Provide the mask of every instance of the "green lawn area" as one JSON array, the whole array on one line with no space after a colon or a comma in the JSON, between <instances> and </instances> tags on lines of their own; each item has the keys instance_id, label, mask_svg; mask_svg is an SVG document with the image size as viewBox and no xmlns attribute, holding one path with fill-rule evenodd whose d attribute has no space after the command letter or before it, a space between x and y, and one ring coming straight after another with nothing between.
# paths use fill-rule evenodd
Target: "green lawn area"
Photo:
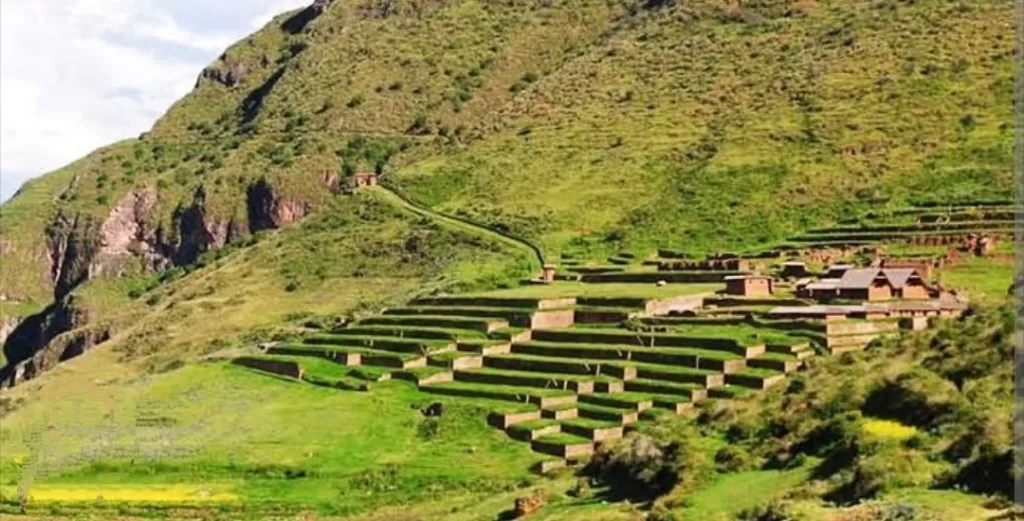
<instances>
[{"instance_id":1,"label":"green lawn area","mask_svg":"<svg viewBox=\"0 0 1024 521\"><path fill-rule=\"evenodd\" d=\"M653 284L633 283L604 283L586 284L575 282L558 281L548 285L526 285L514 288L498 290L476 294L472 296L534 298L597 297L627 297L652 299L711 293L724 288L722 284L715 283L709 284L669 284L663 287L658 287Z\"/></svg>"},{"instance_id":2,"label":"green lawn area","mask_svg":"<svg viewBox=\"0 0 1024 521\"><path fill-rule=\"evenodd\" d=\"M737 513L743 510L755 507L764 503L807 480L813 465L808 464L798 469L789 470L753 471L731 474L722 476L710 485L696 492L685 501L685 506L675 513L678 521L732 521Z\"/></svg>"},{"instance_id":3,"label":"green lawn area","mask_svg":"<svg viewBox=\"0 0 1024 521\"><path fill-rule=\"evenodd\" d=\"M39 456L53 471L36 476L35 484L51 488L49 496L77 497L79 488L111 488L110 494L124 496L123 487L201 486L242 502L248 508L273 505L287 509L311 508L322 513L347 514L442 495L487 495L532 481L528 466L542 458L525 444L508 441L507 436L486 424L487 411L506 405L495 401L445 397L421 393L408 383L394 381L377 384L372 393L340 391L291 382L220 362L189 367L117 390L114 420L106 419L93 400L84 405L72 396L60 403L36 403L12 414L21 421L4 423L0 480L7 502L22 477L20 464L30 466L32 440L41 440ZM135 428L136 417L155 415L170 418L175 426ZM438 420L426 420L418 410L436 401L445 403L445 414ZM158 436L162 434L170 442L161 446Z\"/></svg>"},{"instance_id":4,"label":"green lawn area","mask_svg":"<svg viewBox=\"0 0 1024 521\"><path fill-rule=\"evenodd\" d=\"M973 299L981 298L997 300L1005 298L1013 280L1014 268L1013 261L987 258L969 258L961 263L939 269L939 277L947 286L966 291L969 297Z\"/></svg>"}]
</instances>

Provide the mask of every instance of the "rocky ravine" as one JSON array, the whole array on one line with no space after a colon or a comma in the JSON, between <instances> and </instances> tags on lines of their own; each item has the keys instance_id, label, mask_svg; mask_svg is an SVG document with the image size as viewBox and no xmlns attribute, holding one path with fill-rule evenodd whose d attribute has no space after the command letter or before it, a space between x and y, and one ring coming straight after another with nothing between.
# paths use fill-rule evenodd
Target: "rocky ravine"
<instances>
[{"instance_id":1,"label":"rocky ravine","mask_svg":"<svg viewBox=\"0 0 1024 521\"><path fill-rule=\"evenodd\" d=\"M3 348L8 364L0 369L0 388L10 387L36 376L110 338L115 333L109 325L102 325L81 306L73 293L74 289L89 280L101 277L119 277L146 272L154 272L195 263L204 252L219 248L246 234L262 230L279 228L306 217L312 209L308 201L278 196L270 183L262 179L247 187L244 204L247 220L214 216L207 208L205 190L200 185L187 204L179 204L172 213L169 227L154 223L160 220L153 212L160 195L155 188L140 188L127 193L112 209L101 223L87 215L58 212L47 230L49 272L54 290L54 302L43 311L14 324L3 323Z\"/></svg>"}]
</instances>

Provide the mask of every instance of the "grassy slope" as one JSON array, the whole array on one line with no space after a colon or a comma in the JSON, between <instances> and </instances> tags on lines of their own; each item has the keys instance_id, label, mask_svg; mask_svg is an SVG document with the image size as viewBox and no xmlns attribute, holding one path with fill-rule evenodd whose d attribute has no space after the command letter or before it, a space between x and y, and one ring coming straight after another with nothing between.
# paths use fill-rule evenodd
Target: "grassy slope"
<instances>
[{"instance_id":1,"label":"grassy slope","mask_svg":"<svg viewBox=\"0 0 1024 521\"><path fill-rule=\"evenodd\" d=\"M255 509L263 506L312 507L324 513L343 513L427 497L443 492L482 493L499 492L528 478L527 467L538 458L525 445L513 443L484 423L487 401L452 400L435 436L425 435L420 424L425 422L415 405L425 406L434 399L401 382L380 383L371 394L338 391L297 384L219 363L190 366L159 377L146 377L119 387L103 399L87 394L58 403L38 403L19 412L5 429L5 459L20 457L31 463L29 439L58 415L57 433L45 434L40 447L40 462L68 471L39 489L179 483L226 488ZM132 433L135 418L145 416L169 416L179 422L162 433L172 442L168 448L158 446L159 427ZM306 478L283 480L274 473L305 472ZM10 467L5 467L4 486L17 484ZM147 451L162 451L164 455L146 456Z\"/></svg>"},{"instance_id":2,"label":"grassy slope","mask_svg":"<svg viewBox=\"0 0 1024 521\"><path fill-rule=\"evenodd\" d=\"M147 138L114 145L30 184L0 210L0 287L28 304L4 305L3 313L21 314L48 302L43 230L57 208L101 217L134 186L156 186L161 194L153 222L168 222L173 208L202 184L214 216L245 218L244 187L261 175L271 180L283 195L301 197L321 209L321 216L301 226L263 235L253 244L225 252L209 266L146 291L153 278L92 282L78 290L87 305L118 325L115 342L10 395L32 397L27 407L4 419L3 441L21 445L48 421L58 426L102 422L103 411L128 411L141 396L176 414L195 417L226 401L224 388L213 388L202 404L168 401L160 394L186 390L192 377L223 376L211 367L190 367L153 379L141 375L147 369L170 370L182 357L274 337L288 323L374 309L429 287L501 280L515 269L496 248L428 228L416 219L328 198L320 176L338 170L338 151L351 146L352 133L367 133L406 148L392 159L394 184L421 203L511 229L543 244L550 258L560 250L583 248L576 235L597 237L591 253L605 255L624 246L640 250L666 245L691 249L727 247L780 238L803 226L816 225L879 196L911 197L924 193L980 197L1008 192L1011 63L1008 2L877 2L870 8L835 2L797 2L787 17L782 1L768 1L735 13L709 0L631 15L623 4L566 0L544 7L461 1L418 18L405 13L381 20L362 18L359 2L343 2L301 35L286 35L277 22L227 51L228 59L254 64L267 57L236 90L206 83L172 109ZM238 443L211 446L175 479L197 480L208 470L224 481L225 446L261 465L261 447L274 447L281 459L299 462L309 450L288 424L276 430L257 423L249 430L228 431L226 424L206 428ZM406 422L384 427L395 450L412 452L410 484L420 479L415 470L437 468ZM243 134L242 100L283 65L285 72L261 105L250 134ZM332 446L325 477L305 499L321 500L344 483L344 449ZM359 406L333 396L338 406L317 420L338 428L365 428L385 419L332 413ZM405 242L415 232L438 238L432 253L401 261ZM464 495L466 504L478 501L495 469L486 465L452 477L484 485ZM289 390L258 405L285 418L300 411ZM520 457L503 446L476 455L521 472ZM245 397L278 383L240 375L232 392ZM466 437L490 448L497 435L467 420ZM390 398L396 410L420 397L396 390ZM265 483L256 478L238 491L258 498ZM422 116L429 133L414 136L406 131ZM843 157L842 147L865 145L876 150ZM508 495L496 495L487 515L510 504ZM101 478L81 471L66 478L84 483ZM53 436L43 445L54 451L65 443ZM430 505L439 518L450 507ZM70 448L90 441L80 433ZM397 500L409 489L383 494ZM13 470L5 459L4 480Z\"/></svg>"},{"instance_id":3,"label":"grassy slope","mask_svg":"<svg viewBox=\"0 0 1024 521\"><path fill-rule=\"evenodd\" d=\"M40 232L57 207L101 217L134 186L156 186L161 194L151 221L169 224L172 210L203 185L211 218L245 220L244 194L249 183L266 176L281 196L298 198L318 207L326 201L324 175L338 172L339 156L348 157L355 168L371 168L383 149L391 150L392 182L417 201L504 227L542 242L550 254L571 247L577 235L608 236L639 249L663 245L699 249L740 246L776 239L887 195L895 201L924 194L976 197L1009 193L1011 93L1010 3L1004 2L877 2L867 6L830 2L769 0L737 10L711 0L632 12L626 2L442 2L418 2L424 11L417 16L411 2L397 2L398 13L385 18L368 17L361 2L341 2L302 32L292 35L281 28L285 15L233 47L212 67L248 66L248 75L233 89L208 80L173 107L145 138L112 146L31 185L3 208L0 229L6 260L37 273L44 246ZM21 298L46 301L46 278L3 278L4 290ZM372 145L351 142L361 132ZM53 198L73 184L60 202Z\"/></svg>"},{"instance_id":4,"label":"grassy slope","mask_svg":"<svg viewBox=\"0 0 1024 521\"><path fill-rule=\"evenodd\" d=\"M460 210L498 222L519 219L522 233L543 237L550 250L561 247L575 234L620 229L627 245L639 248L678 245L693 249L742 246L755 241L769 241L887 195L895 201L920 195L979 196L989 186L1006 195L1010 176L1010 78L1005 1L967 5L933 1L913 3L881 2L868 7L834 2L806 2L787 18L782 2L763 2L737 15L760 23L731 20L707 1L631 17L617 23L606 37L508 105L501 132L469 147L401 169L398 180L412 193L447 210ZM856 156L840 154L848 145L858 149Z\"/></svg>"}]
</instances>

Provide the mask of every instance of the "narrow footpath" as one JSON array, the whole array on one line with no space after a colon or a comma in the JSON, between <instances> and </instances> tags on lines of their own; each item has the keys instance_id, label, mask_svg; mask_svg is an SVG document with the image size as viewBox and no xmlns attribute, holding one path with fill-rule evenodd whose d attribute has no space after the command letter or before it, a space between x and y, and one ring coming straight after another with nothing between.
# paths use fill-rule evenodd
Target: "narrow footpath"
<instances>
[{"instance_id":1,"label":"narrow footpath","mask_svg":"<svg viewBox=\"0 0 1024 521\"><path fill-rule=\"evenodd\" d=\"M418 215L423 216L468 233L485 236L513 248L528 252L537 265L533 267L538 271L545 265L543 254L539 248L527 241L460 217L452 216L440 213L413 202L397 192L385 186L379 185L370 189L377 189L389 200L398 206Z\"/></svg>"}]
</instances>

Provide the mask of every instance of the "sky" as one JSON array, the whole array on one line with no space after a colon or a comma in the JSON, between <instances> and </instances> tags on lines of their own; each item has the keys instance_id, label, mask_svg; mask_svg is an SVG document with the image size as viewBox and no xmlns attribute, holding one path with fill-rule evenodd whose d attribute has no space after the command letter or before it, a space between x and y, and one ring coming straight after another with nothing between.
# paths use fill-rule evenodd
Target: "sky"
<instances>
[{"instance_id":1,"label":"sky","mask_svg":"<svg viewBox=\"0 0 1024 521\"><path fill-rule=\"evenodd\" d=\"M0 0L0 202L8 200L25 181L62 167L100 147L147 131L172 104L191 90L200 71L215 60L227 47L265 25L277 14L312 3L312 0Z\"/></svg>"}]
</instances>

